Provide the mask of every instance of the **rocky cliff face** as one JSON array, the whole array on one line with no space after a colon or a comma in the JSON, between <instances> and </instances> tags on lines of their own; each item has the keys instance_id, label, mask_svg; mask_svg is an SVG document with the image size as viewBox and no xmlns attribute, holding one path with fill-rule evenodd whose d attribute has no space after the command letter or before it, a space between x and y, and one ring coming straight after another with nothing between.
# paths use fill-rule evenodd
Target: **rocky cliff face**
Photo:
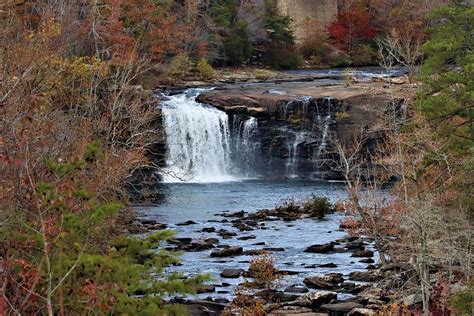
<instances>
[{"instance_id":1,"label":"rocky cliff face","mask_svg":"<svg viewBox=\"0 0 474 316\"><path fill-rule=\"evenodd\" d=\"M340 176L329 168L325 162L330 159L336 159L331 140L337 139L345 145L349 145L362 130L368 130L378 122L378 117L391 103L390 96L382 91L370 91L365 87L346 87L342 86L316 87L309 84L301 84L284 93L276 90L255 89L244 93L240 90L230 89L217 90L199 95L198 101L214 106L228 113L235 145L233 153L240 156L233 160L242 160L240 165L243 170L256 170L259 174L272 178L296 177L306 179L329 178L334 179ZM381 135L373 134L374 140ZM245 137L246 143L242 146L242 141Z\"/></svg>"},{"instance_id":2,"label":"rocky cliff face","mask_svg":"<svg viewBox=\"0 0 474 316\"><path fill-rule=\"evenodd\" d=\"M293 27L297 41L303 41L307 35L307 27L308 21L314 21L317 23L312 23L312 27L318 27L319 31L324 32L327 25L334 21L338 11L338 1L334 0L275 0L276 8L280 14L289 16L293 22Z\"/></svg>"}]
</instances>

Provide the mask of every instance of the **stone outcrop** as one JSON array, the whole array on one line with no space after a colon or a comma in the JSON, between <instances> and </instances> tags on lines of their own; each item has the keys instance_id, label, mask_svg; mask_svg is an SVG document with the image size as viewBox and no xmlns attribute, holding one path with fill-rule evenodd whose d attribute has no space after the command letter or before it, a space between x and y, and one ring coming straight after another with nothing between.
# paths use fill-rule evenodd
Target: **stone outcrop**
<instances>
[{"instance_id":1,"label":"stone outcrop","mask_svg":"<svg viewBox=\"0 0 474 316\"><path fill-rule=\"evenodd\" d=\"M379 117L392 102L389 94L384 91L383 85L371 84L361 84L348 87L342 84L330 85L319 85L312 82L304 82L300 84L267 86L260 88L222 88L199 95L197 100L215 107L228 113L234 139L240 139L247 132L247 145L252 144L252 168L262 175L272 178L296 177L308 179L321 178L337 179L339 175L324 166L324 162L334 158L334 151L330 147L334 135L344 145L348 145L362 132L380 122ZM251 117L256 118L258 127L249 133L244 130L246 123ZM372 133L373 141L382 137L378 133ZM243 157L241 148L233 150Z\"/></svg>"},{"instance_id":2,"label":"stone outcrop","mask_svg":"<svg viewBox=\"0 0 474 316\"><path fill-rule=\"evenodd\" d=\"M320 31L324 33L326 26L334 21L338 12L338 1L334 0L275 0L276 7L279 14L289 16L292 20L292 25L297 41L302 41L307 37L308 33L307 26L309 21L313 22L310 26L315 27Z\"/></svg>"}]
</instances>

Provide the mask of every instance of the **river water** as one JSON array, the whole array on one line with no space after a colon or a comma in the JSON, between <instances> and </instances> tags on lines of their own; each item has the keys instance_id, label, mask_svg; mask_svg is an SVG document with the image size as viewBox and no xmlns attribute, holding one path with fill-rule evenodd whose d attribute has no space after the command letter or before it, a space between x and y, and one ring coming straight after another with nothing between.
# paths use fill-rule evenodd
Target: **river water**
<instances>
[{"instance_id":1,"label":"river water","mask_svg":"<svg viewBox=\"0 0 474 316\"><path fill-rule=\"evenodd\" d=\"M177 238L189 237L196 239L216 238L220 240L219 245L242 246L244 250L271 248L284 248L284 251L276 251L271 253L277 267L282 270L287 270L293 272L283 278L282 289L293 284L303 285L304 277L335 272L342 273L347 276L351 271L364 271L367 265L354 258L350 258L351 253L335 253L327 254L305 253L304 249L314 244L324 244L346 236L346 232L339 230L339 225L344 216L340 213L328 214L323 220L303 219L287 222L281 220L267 221L264 226L248 232L241 232L229 222L220 222L225 218L220 215L226 211L245 210L251 212L264 208L271 208L287 199L303 200L313 195L326 196L333 202L346 198L346 192L344 184L331 182L290 180L282 181L267 181L262 179L214 183L173 183L163 184L166 198L161 205L138 208L144 218L153 219L166 224L177 232ZM239 256L227 258L210 258L210 250L197 252L184 252L182 258L182 266L174 267L170 270L183 272L188 276L200 273L209 273L213 278L211 284L216 286L216 292L200 294L199 297L222 297L230 299L237 285L244 281L243 277L236 279L222 279L219 275L222 270L229 268L247 270L251 256ZM204 227L215 227L217 231L222 228L239 235L229 239L223 239L216 233L202 233ZM337 264L336 268L319 268L313 266L328 263ZM196 224L184 226L176 225L192 219ZM255 239L239 240L238 237L254 235ZM341 293L340 298L345 296Z\"/></svg>"}]
</instances>

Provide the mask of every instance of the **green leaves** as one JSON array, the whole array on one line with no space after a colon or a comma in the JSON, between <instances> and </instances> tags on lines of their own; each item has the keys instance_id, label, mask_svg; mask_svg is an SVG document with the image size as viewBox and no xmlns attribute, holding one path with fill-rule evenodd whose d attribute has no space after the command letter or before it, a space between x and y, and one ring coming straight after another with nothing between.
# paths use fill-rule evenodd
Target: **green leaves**
<instances>
[{"instance_id":1,"label":"green leaves","mask_svg":"<svg viewBox=\"0 0 474 316\"><path fill-rule=\"evenodd\" d=\"M422 90L417 99L417 105L419 110L437 131L437 135L447 140L449 149L464 155L474 144L474 54L473 50L474 40L474 7L460 4L453 5L441 7L434 11L433 18L437 21L429 30L432 36L423 46L423 50L427 57L421 69L421 78L424 84Z\"/></svg>"}]
</instances>

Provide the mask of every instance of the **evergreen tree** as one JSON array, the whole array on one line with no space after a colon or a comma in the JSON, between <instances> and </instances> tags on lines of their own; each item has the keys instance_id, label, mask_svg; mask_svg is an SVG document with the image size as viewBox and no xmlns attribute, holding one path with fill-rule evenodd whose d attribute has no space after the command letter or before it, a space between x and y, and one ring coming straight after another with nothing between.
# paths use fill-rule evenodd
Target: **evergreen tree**
<instances>
[{"instance_id":1,"label":"evergreen tree","mask_svg":"<svg viewBox=\"0 0 474 316\"><path fill-rule=\"evenodd\" d=\"M433 16L436 22L430 29L431 37L422 47L427 57L421 69L423 85L423 90L418 99L419 109L435 129L438 135L448 140L449 144L449 149L460 154L466 154L474 144L474 60L473 46L474 42L473 34L474 24L474 7L459 1L458 3L436 9Z\"/></svg>"}]
</instances>

